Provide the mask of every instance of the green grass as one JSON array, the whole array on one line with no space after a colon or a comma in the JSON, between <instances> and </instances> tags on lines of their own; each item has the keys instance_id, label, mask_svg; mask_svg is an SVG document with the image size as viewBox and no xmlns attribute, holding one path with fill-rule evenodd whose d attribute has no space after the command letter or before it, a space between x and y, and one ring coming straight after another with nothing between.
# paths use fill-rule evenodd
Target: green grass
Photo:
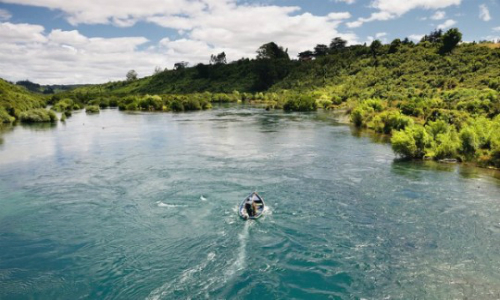
<instances>
[{"instance_id":1,"label":"green grass","mask_svg":"<svg viewBox=\"0 0 500 300\"><path fill-rule=\"evenodd\" d=\"M0 123L6 123L14 121L15 119L19 119L21 113L28 110L45 107L46 103L45 99L42 96L34 94L26 90L25 88L12 84L0 79Z\"/></svg>"}]
</instances>

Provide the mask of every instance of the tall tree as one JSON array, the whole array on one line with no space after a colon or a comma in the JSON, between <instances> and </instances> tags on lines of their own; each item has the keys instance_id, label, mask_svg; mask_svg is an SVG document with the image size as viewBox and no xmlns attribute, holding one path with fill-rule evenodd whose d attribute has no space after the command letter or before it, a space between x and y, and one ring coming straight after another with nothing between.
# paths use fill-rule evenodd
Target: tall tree
<instances>
[{"instance_id":1,"label":"tall tree","mask_svg":"<svg viewBox=\"0 0 500 300\"><path fill-rule=\"evenodd\" d=\"M289 56L286 49L284 51L283 47L279 46L275 43L274 42L270 42L261 46L257 51L257 59L284 59L289 60Z\"/></svg>"},{"instance_id":2,"label":"tall tree","mask_svg":"<svg viewBox=\"0 0 500 300\"><path fill-rule=\"evenodd\" d=\"M211 55L210 62L210 64L226 64L227 62L226 56L225 52L222 52L216 55Z\"/></svg>"},{"instance_id":3,"label":"tall tree","mask_svg":"<svg viewBox=\"0 0 500 300\"><path fill-rule=\"evenodd\" d=\"M335 37L331 42L329 46L330 50L335 51L341 50L345 48L348 42L340 37Z\"/></svg>"},{"instance_id":4,"label":"tall tree","mask_svg":"<svg viewBox=\"0 0 500 300\"><path fill-rule=\"evenodd\" d=\"M440 49L440 53L442 54L451 53L456 46L462 41L462 34L457 28L453 28L451 29L450 29L443 35L442 40L442 45Z\"/></svg>"},{"instance_id":5,"label":"tall tree","mask_svg":"<svg viewBox=\"0 0 500 300\"><path fill-rule=\"evenodd\" d=\"M314 55L315 57L324 56L328 54L328 46L323 44L319 44L315 46L314 51Z\"/></svg>"},{"instance_id":6,"label":"tall tree","mask_svg":"<svg viewBox=\"0 0 500 300\"><path fill-rule=\"evenodd\" d=\"M400 48L402 43L400 39L398 38L391 42L390 47L388 52L390 53L394 53L398 52L399 48Z\"/></svg>"},{"instance_id":7,"label":"tall tree","mask_svg":"<svg viewBox=\"0 0 500 300\"><path fill-rule=\"evenodd\" d=\"M440 43L443 35L443 33L442 29L439 29L432 31L429 35L425 35L421 40L421 42L427 42L425 41L432 43Z\"/></svg>"},{"instance_id":8,"label":"tall tree","mask_svg":"<svg viewBox=\"0 0 500 300\"><path fill-rule=\"evenodd\" d=\"M126 80L129 81L133 81L137 79L138 77L138 75L136 71L135 70L131 70L127 72L126 76Z\"/></svg>"},{"instance_id":9,"label":"tall tree","mask_svg":"<svg viewBox=\"0 0 500 300\"><path fill-rule=\"evenodd\" d=\"M185 69L188 65L190 63L183 61L179 62L178 62L174 64L174 69L177 70L181 70Z\"/></svg>"},{"instance_id":10,"label":"tall tree","mask_svg":"<svg viewBox=\"0 0 500 300\"><path fill-rule=\"evenodd\" d=\"M370 48L370 50L373 56L374 57L376 57L379 53L380 55L380 49L382 48L382 44L379 40L375 40L371 43Z\"/></svg>"}]
</instances>

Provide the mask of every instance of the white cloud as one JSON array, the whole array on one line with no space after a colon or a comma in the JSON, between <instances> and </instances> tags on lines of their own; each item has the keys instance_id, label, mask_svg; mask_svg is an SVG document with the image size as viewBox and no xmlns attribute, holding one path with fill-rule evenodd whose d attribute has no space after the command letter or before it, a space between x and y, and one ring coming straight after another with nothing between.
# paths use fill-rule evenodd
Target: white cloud
<instances>
[{"instance_id":1,"label":"white cloud","mask_svg":"<svg viewBox=\"0 0 500 300\"><path fill-rule=\"evenodd\" d=\"M351 18L351 14L348 12L336 12L328 14L328 18L334 20L340 20L347 19Z\"/></svg>"},{"instance_id":2,"label":"white cloud","mask_svg":"<svg viewBox=\"0 0 500 300\"><path fill-rule=\"evenodd\" d=\"M500 27L496 27L491 29L494 31L496 31L500 32Z\"/></svg>"},{"instance_id":3,"label":"white cloud","mask_svg":"<svg viewBox=\"0 0 500 300\"><path fill-rule=\"evenodd\" d=\"M458 23L455 20L449 19L447 20L443 23L437 26L437 29L439 29L443 30L449 28L453 26Z\"/></svg>"},{"instance_id":4,"label":"white cloud","mask_svg":"<svg viewBox=\"0 0 500 300\"><path fill-rule=\"evenodd\" d=\"M127 71L135 68L141 76L152 74L153 65L158 63L167 64L165 57L160 51L139 51L138 47L146 43L147 39L142 37L120 38L89 38L82 35L77 31L70 31L54 30L45 35L41 33L44 27L24 24L6 24L12 32L25 33L14 39L10 38L6 39L5 31L0 30L0 39L5 42L0 43L0 77L15 81L24 79L28 79L47 84L70 83L100 83L114 80L123 79ZM0 28L6 27L5 23L1 23Z\"/></svg>"},{"instance_id":5,"label":"white cloud","mask_svg":"<svg viewBox=\"0 0 500 300\"><path fill-rule=\"evenodd\" d=\"M425 35L421 34L411 34L413 35L409 35L409 39L413 40L414 41L420 41L423 37Z\"/></svg>"},{"instance_id":6,"label":"white cloud","mask_svg":"<svg viewBox=\"0 0 500 300\"><path fill-rule=\"evenodd\" d=\"M483 20L484 21L490 21L491 19L490 13L488 8L487 6L483 4L484 5L480 5L479 8L480 9L479 18Z\"/></svg>"},{"instance_id":7,"label":"white cloud","mask_svg":"<svg viewBox=\"0 0 500 300\"><path fill-rule=\"evenodd\" d=\"M368 18L358 18L358 20L352 22L348 22L346 25L350 28L354 28L362 26L363 24L367 22L378 21L383 21L393 19L395 16L387 12L381 11L382 12L372 13L372 15Z\"/></svg>"},{"instance_id":8,"label":"white cloud","mask_svg":"<svg viewBox=\"0 0 500 300\"><path fill-rule=\"evenodd\" d=\"M344 2L348 4L352 4L356 2L356 0L335 0L335 2Z\"/></svg>"},{"instance_id":9,"label":"white cloud","mask_svg":"<svg viewBox=\"0 0 500 300\"><path fill-rule=\"evenodd\" d=\"M441 20L445 18L446 16L446 12L444 11L436 11L430 18L433 20Z\"/></svg>"},{"instance_id":10,"label":"white cloud","mask_svg":"<svg viewBox=\"0 0 500 300\"><path fill-rule=\"evenodd\" d=\"M403 1L395 0L374 0L371 5L371 7L379 11L372 13L370 17L366 18L359 18L355 21L347 23L348 27L353 28L358 27L367 22L388 20L397 18L414 9L420 8L421 9L442 9L454 5L460 5L462 0L407 0Z\"/></svg>"},{"instance_id":11,"label":"white cloud","mask_svg":"<svg viewBox=\"0 0 500 300\"><path fill-rule=\"evenodd\" d=\"M191 2L192 13L172 16L167 14L154 13L155 7L134 12L119 5L118 12L114 15L107 11L107 1L99 15L94 16L88 11L83 10L84 3L70 3L57 0L36 0L42 3L67 9L68 18L74 22L112 23L118 26L124 26L140 19L183 32L182 38L175 40L166 38L157 43L152 43L143 37L107 38L89 38L76 30L68 31L57 29L45 34L43 26L23 24L0 23L0 77L7 77L11 80L29 79L41 83L97 83L122 79L128 70L134 69L142 76L151 75L156 65L171 68L176 61L188 61L193 65L200 62L207 63L211 54L226 52L229 61L244 57L255 57L257 48L263 44L272 41L288 49L291 57L295 57L297 53L306 49L312 49L317 43L327 43L333 38L339 36L351 43L357 43L357 36L352 33L341 33L336 29L344 20L352 16L347 12L333 12L325 16L319 16L308 13L301 13L299 7L287 7L256 5L239 5L231 0L205 0L201 10ZM170 2L161 0L147 0L149 5L153 1ZM29 2L33 0L18 0L22 2Z\"/></svg>"},{"instance_id":12,"label":"white cloud","mask_svg":"<svg viewBox=\"0 0 500 300\"><path fill-rule=\"evenodd\" d=\"M14 43L37 42L44 42L48 39L43 35L44 27L38 25L24 24L14 24L7 22L3 23L0 23L0 40L4 43Z\"/></svg>"},{"instance_id":13,"label":"white cloud","mask_svg":"<svg viewBox=\"0 0 500 300\"><path fill-rule=\"evenodd\" d=\"M5 21L9 20L12 16L9 11L8 11L4 9L0 9L0 21Z\"/></svg>"},{"instance_id":14,"label":"white cloud","mask_svg":"<svg viewBox=\"0 0 500 300\"><path fill-rule=\"evenodd\" d=\"M377 38L381 38L387 36L387 33L385 32L382 32L378 33L374 36Z\"/></svg>"},{"instance_id":15,"label":"white cloud","mask_svg":"<svg viewBox=\"0 0 500 300\"><path fill-rule=\"evenodd\" d=\"M119 26L130 26L139 20L158 15L171 16L185 14L189 15L201 12L210 7L215 6L219 2L226 2L226 0L207 0L203 1L199 0L143 0L139 1L131 0L108 0L104 1L98 0L72 1L62 0L2 0L2 2L25 5L44 7L61 10L67 14L67 20L74 25L82 23L91 24L113 24Z\"/></svg>"}]
</instances>

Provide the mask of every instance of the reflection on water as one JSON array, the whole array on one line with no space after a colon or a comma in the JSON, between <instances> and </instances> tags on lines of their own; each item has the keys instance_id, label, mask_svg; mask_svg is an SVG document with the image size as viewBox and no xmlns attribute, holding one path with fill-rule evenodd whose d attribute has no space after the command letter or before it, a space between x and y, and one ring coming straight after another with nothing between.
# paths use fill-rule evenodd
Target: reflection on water
<instances>
[{"instance_id":1,"label":"reflection on water","mask_svg":"<svg viewBox=\"0 0 500 300\"><path fill-rule=\"evenodd\" d=\"M353 133L351 126L339 124L334 114L323 112L300 114L225 105L210 111L181 114L160 113L123 113L116 110L102 110L98 116L77 112L63 125L39 130L21 125L3 134L5 141L0 150L0 299L304 299L496 299L500 292L500 224L499 181L495 172L459 165L396 160L389 143L374 143L369 133ZM237 208L242 199L255 189L265 198L269 211L261 220L245 222L238 217Z\"/></svg>"},{"instance_id":2,"label":"reflection on water","mask_svg":"<svg viewBox=\"0 0 500 300\"><path fill-rule=\"evenodd\" d=\"M51 130L57 128L57 123L45 122L41 123L20 123L20 126L24 129L34 131L44 131Z\"/></svg>"},{"instance_id":3,"label":"reflection on water","mask_svg":"<svg viewBox=\"0 0 500 300\"><path fill-rule=\"evenodd\" d=\"M381 134L365 129L361 129L352 125L350 126L351 130L351 134L355 137L360 138L370 138L372 142L377 143L390 143L390 137L389 135Z\"/></svg>"}]
</instances>

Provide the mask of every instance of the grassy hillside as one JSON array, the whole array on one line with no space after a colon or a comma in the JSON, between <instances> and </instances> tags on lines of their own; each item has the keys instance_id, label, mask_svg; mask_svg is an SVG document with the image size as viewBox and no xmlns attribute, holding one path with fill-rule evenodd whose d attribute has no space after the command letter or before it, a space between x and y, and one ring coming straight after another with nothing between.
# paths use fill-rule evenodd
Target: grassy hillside
<instances>
[{"instance_id":1,"label":"grassy hillside","mask_svg":"<svg viewBox=\"0 0 500 300\"><path fill-rule=\"evenodd\" d=\"M256 79L254 62L246 59L228 64L206 65L200 64L194 67L176 70L168 70L152 76L130 81L111 82L106 84L78 88L70 93L74 95L78 94L103 95L115 95L122 96L134 94L185 94L206 92L221 93L230 93L234 91L247 92L256 90L254 87Z\"/></svg>"},{"instance_id":2,"label":"grassy hillside","mask_svg":"<svg viewBox=\"0 0 500 300\"><path fill-rule=\"evenodd\" d=\"M39 95L31 93L24 88L19 86L17 86L0 79L0 123L4 123L11 122L20 117L20 113L33 109L45 107L46 103L44 99Z\"/></svg>"}]
</instances>

